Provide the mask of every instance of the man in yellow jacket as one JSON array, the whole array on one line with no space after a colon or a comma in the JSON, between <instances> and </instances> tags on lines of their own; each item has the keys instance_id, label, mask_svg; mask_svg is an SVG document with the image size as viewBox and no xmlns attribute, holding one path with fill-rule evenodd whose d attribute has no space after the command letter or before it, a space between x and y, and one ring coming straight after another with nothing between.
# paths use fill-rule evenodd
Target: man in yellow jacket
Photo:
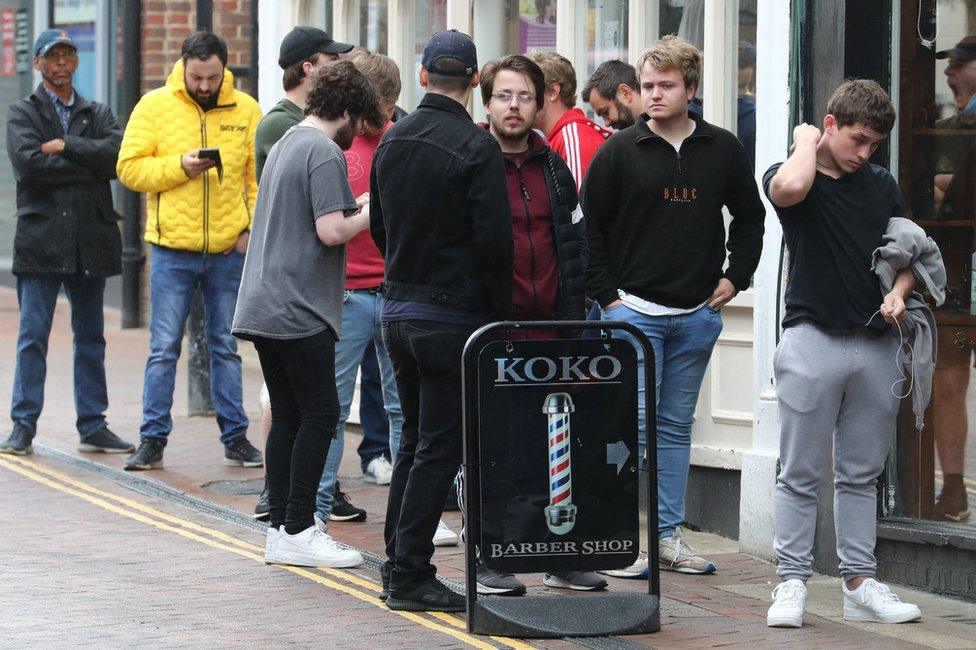
<instances>
[{"instance_id":1,"label":"man in yellow jacket","mask_svg":"<svg viewBox=\"0 0 976 650\"><path fill-rule=\"evenodd\" d=\"M145 240L152 245L150 351L145 372L140 448L124 462L127 470L154 469L163 467L163 451L172 425L171 410L177 361L192 297L199 286L204 297L206 338L211 357L211 391L224 446L224 465L253 467L263 465L262 454L246 440L248 419L242 405L241 362L231 330L257 189L254 155L254 134L262 114L255 99L233 88L233 74L226 69L227 48L223 38L208 32L199 32L184 40L181 60L176 63L164 87L148 92L134 108L126 128L117 165L118 179L131 190L147 193L148 216Z\"/></svg>"}]
</instances>

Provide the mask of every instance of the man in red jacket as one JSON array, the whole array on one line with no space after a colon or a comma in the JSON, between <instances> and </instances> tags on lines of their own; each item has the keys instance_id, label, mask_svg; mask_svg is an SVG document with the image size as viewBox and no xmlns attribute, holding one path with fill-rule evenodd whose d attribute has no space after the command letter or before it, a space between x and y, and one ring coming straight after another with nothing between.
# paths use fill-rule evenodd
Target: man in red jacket
<instances>
[{"instance_id":1,"label":"man in red jacket","mask_svg":"<svg viewBox=\"0 0 976 650\"><path fill-rule=\"evenodd\" d=\"M544 102L535 119L535 127L545 133L550 147L565 160L576 182L577 190L581 187L586 172L592 159L601 145L614 133L592 121L576 106L576 72L568 59L554 52L533 52L528 55L543 71L545 76Z\"/></svg>"}]
</instances>

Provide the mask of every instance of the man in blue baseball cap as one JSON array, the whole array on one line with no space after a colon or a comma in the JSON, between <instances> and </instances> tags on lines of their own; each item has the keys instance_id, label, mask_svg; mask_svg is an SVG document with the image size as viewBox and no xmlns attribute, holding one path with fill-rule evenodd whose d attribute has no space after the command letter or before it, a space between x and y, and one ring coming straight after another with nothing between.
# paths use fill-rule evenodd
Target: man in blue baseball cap
<instances>
[{"instance_id":1,"label":"man in blue baseball cap","mask_svg":"<svg viewBox=\"0 0 976 650\"><path fill-rule=\"evenodd\" d=\"M374 155L370 187L370 230L385 262L381 319L403 413L402 435L390 486L385 532L387 560L380 571L390 610L464 611L466 600L435 579L436 569L431 563L434 535L449 488L462 460L460 351L471 333L490 320L502 320L511 309L513 248L511 218L506 197L505 163L499 146L489 132L475 125L465 108L480 79L475 45L468 36L451 29L434 34L424 48L419 82L427 91L416 111L398 120L381 142Z\"/></svg>"},{"instance_id":2,"label":"man in blue baseball cap","mask_svg":"<svg viewBox=\"0 0 976 650\"><path fill-rule=\"evenodd\" d=\"M115 168L122 134L108 106L84 99L73 89L72 80L78 65L77 49L68 32L50 28L39 35L34 47L34 66L43 80L31 95L14 103L9 110L7 124L8 152L17 182L17 230L15 240L13 270L17 277L20 318L11 412L13 431L0 446L0 453L29 455L43 403L47 344L58 294L63 286L71 307L74 339L74 385L80 451L120 453L133 451L133 445L118 438L107 426L105 414L108 404L104 363L105 350L103 314L104 278L121 273L121 237L115 218L109 181L116 176Z\"/></svg>"}]
</instances>

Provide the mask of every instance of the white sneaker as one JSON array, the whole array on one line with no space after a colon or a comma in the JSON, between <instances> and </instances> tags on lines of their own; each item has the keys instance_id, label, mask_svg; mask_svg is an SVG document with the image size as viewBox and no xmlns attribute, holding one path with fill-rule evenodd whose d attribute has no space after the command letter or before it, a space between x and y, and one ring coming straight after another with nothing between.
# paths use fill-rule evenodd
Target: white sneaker
<instances>
[{"instance_id":1,"label":"white sneaker","mask_svg":"<svg viewBox=\"0 0 976 650\"><path fill-rule=\"evenodd\" d=\"M852 591L847 588L846 582L842 584L844 596L843 615L845 620L852 621L886 623L893 624L914 621L921 618L921 612L917 605L909 603L904 603L884 584L879 582L872 578L868 578L856 589Z\"/></svg>"},{"instance_id":2,"label":"white sneaker","mask_svg":"<svg viewBox=\"0 0 976 650\"><path fill-rule=\"evenodd\" d=\"M616 569L598 571L598 573L612 577L634 579L647 578L649 569L648 560L648 556L645 551L641 551L633 564L627 567Z\"/></svg>"},{"instance_id":3,"label":"white sneaker","mask_svg":"<svg viewBox=\"0 0 976 650\"><path fill-rule=\"evenodd\" d=\"M328 522L322 520L316 512L313 516L315 528L321 532L326 535L328 527Z\"/></svg>"},{"instance_id":4,"label":"white sneaker","mask_svg":"<svg viewBox=\"0 0 976 650\"><path fill-rule=\"evenodd\" d=\"M328 534L322 532L314 525L292 536L282 528L277 543L277 549L273 563L312 567L349 568L363 565L362 555L357 550L341 548Z\"/></svg>"},{"instance_id":5,"label":"white sneaker","mask_svg":"<svg viewBox=\"0 0 976 650\"><path fill-rule=\"evenodd\" d=\"M456 546L459 542L459 537L446 524L443 519L441 519L435 532L432 540L435 547L443 547Z\"/></svg>"},{"instance_id":6,"label":"white sneaker","mask_svg":"<svg viewBox=\"0 0 976 650\"><path fill-rule=\"evenodd\" d=\"M277 545L280 538L281 532L278 528L270 527L267 529L265 550L264 554L265 562L269 564L276 562L277 549Z\"/></svg>"},{"instance_id":7,"label":"white sneaker","mask_svg":"<svg viewBox=\"0 0 976 650\"><path fill-rule=\"evenodd\" d=\"M369 462L364 473L364 480L379 485L390 485L392 478L393 468L389 460L384 456L380 455Z\"/></svg>"},{"instance_id":8,"label":"white sneaker","mask_svg":"<svg viewBox=\"0 0 976 650\"><path fill-rule=\"evenodd\" d=\"M767 613L767 627L783 627L798 628L802 626L807 592L806 586L802 580L794 578L780 583L773 589L772 596L774 600Z\"/></svg>"}]
</instances>

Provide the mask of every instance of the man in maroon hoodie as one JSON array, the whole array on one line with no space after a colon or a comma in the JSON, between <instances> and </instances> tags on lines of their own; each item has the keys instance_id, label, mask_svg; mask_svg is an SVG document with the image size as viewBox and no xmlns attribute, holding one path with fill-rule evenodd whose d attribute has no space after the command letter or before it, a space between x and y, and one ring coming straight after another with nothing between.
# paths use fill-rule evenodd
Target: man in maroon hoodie
<instances>
[{"instance_id":1,"label":"man in maroon hoodie","mask_svg":"<svg viewBox=\"0 0 976 650\"><path fill-rule=\"evenodd\" d=\"M542 107L545 82L543 70L530 59L521 55L511 55L485 65L481 73L481 90L488 120L484 125L497 140L505 158L507 190L512 218L514 246L512 320L579 320L584 316L584 269L585 233L582 220L578 219L576 183L567 165L533 129L537 111ZM484 566L477 566L478 593L517 595L526 589L514 576L497 572ZM592 572L546 573L544 580L545 585L578 590L605 589L607 582Z\"/></svg>"}]
</instances>

